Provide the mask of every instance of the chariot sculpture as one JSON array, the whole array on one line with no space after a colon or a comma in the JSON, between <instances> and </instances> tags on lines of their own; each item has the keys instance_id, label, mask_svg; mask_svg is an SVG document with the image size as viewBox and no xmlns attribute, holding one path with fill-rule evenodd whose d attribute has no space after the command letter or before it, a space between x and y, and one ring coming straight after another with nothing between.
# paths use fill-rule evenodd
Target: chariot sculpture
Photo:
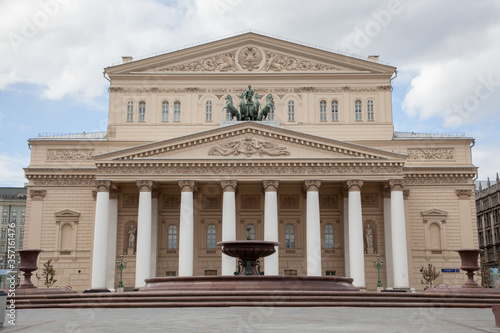
<instances>
[{"instance_id":1,"label":"chariot sculpture","mask_svg":"<svg viewBox=\"0 0 500 333\"><path fill-rule=\"evenodd\" d=\"M230 115L230 120L243 121L264 121L268 119L268 114L274 111L274 100L272 94L268 94L266 97L266 104L261 108L260 97L258 93L254 93L254 91L249 84L248 89L239 95L240 101L237 107L234 106L232 96L229 94L225 97L226 105L221 111L227 110Z\"/></svg>"}]
</instances>

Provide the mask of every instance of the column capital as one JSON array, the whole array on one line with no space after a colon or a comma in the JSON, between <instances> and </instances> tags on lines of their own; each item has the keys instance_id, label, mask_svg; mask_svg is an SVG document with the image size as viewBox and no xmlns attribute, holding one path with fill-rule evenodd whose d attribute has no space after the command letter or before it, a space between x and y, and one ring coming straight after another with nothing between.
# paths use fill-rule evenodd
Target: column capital
<instances>
[{"instance_id":1,"label":"column capital","mask_svg":"<svg viewBox=\"0 0 500 333\"><path fill-rule=\"evenodd\" d=\"M471 196L473 192L471 189L456 189L455 191L457 195L459 200L470 199Z\"/></svg>"},{"instance_id":2,"label":"column capital","mask_svg":"<svg viewBox=\"0 0 500 333\"><path fill-rule=\"evenodd\" d=\"M406 189L404 190L403 191L403 196L404 200L407 200L410 194L410 190Z\"/></svg>"},{"instance_id":3,"label":"column capital","mask_svg":"<svg viewBox=\"0 0 500 333\"><path fill-rule=\"evenodd\" d=\"M265 192L276 192L278 188L279 184L279 181L277 180L264 180L263 183L263 185Z\"/></svg>"},{"instance_id":4,"label":"column capital","mask_svg":"<svg viewBox=\"0 0 500 333\"><path fill-rule=\"evenodd\" d=\"M30 194L31 199L34 201L42 201L46 194L46 190L30 190L29 194Z\"/></svg>"},{"instance_id":5,"label":"column capital","mask_svg":"<svg viewBox=\"0 0 500 333\"><path fill-rule=\"evenodd\" d=\"M181 192L194 192L195 185L195 181L193 180L180 180L178 183L181 189Z\"/></svg>"},{"instance_id":6,"label":"column capital","mask_svg":"<svg viewBox=\"0 0 500 333\"><path fill-rule=\"evenodd\" d=\"M95 185L97 189L97 192L109 192L111 187L111 181L107 180L95 180Z\"/></svg>"},{"instance_id":7,"label":"column capital","mask_svg":"<svg viewBox=\"0 0 500 333\"><path fill-rule=\"evenodd\" d=\"M139 188L139 192L152 192L152 191L154 187L154 181L150 180L137 180L137 185Z\"/></svg>"},{"instance_id":8,"label":"column capital","mask_svg":"<svg viewBox=\"0 0 500 333\"><path fill-rule=\"evenodd\" d=\"M363 185L363 181L361 180L347 180L346 183L346 185L348 189L348 191L361 191L361 189Z\"/></svg>"},{"instance_id":9,"label":"column capital","mask_svg":"<svg viewBox=\"0 0 500 333\"><path fill-rule=\"evenodd\" d=\"M236 180L222 180L221 183L221 187L223 188L223 192L233 192L236 190L237 182Z\"/></svg>"},{"instance_id":10,"label":"column capital","mask_svg":"<svg viewBox=\"0 0 500 333\"><path fill-rule=\"evenodd\" d=\"M115 185L111 185L110 190L110 199L118 199L119 194L120 190L120 188Z\"/></svg>"},{"instance_id":11,"label":"column capital","mask_svg":"<svg viewBox=\"0 0 500 333\"><path fill-rule=\"evenodd\" d=\"M405 183L404 179L390 179L388 182L388 183L390 187L391 191L403 191L403 190Z\"/></svg>"},{"instance_id":12,"label":"column capital","mask_svg":"<svg viewBox=\"0 0 500 333\"><path fill-rule=\"evenodd\" d=\"M305 181L304 182L304 189L307 191L319 191L319 189L321 185L321 181L319 180L307 180Z\"/></svg>"}]
</instances>

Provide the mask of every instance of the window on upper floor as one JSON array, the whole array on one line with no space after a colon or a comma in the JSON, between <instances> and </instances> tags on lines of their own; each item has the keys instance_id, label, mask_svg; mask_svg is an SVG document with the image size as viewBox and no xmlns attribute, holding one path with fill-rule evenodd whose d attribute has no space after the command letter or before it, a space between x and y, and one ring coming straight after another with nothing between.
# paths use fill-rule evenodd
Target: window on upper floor
<instances>
[{"instance_id":1,"label":"window on upper floor","mask_svg":"<svg viewBox=\"0 0 500 333\"><path fill-rule=\"evenodd\" d=\"M134 102L132 101L128 101L127 104L127 122L133 122L134 104Z\"/></svg>"},{"instance_id":2,"label":"window on upper floor","mask_svg":"<svg viewBox=\"0 0 500 333\"><path fill-rule=\"evenodd\" d=\"M207 249L216 249L216 228L214 224L210 224L207 228Z\"/></svg>"},{"instance_id":3,"label":"window on upper floor","mask_svg":"<svg viewBox=\"0 0 500 333\"><path fill-rule=\"evenodd\" d=\"M295 236L294 225L292 224L287 224L285 230L285 247L288 249L295 249Z\"/></svg>"},{"instance_id":4,"label":"window on upper floor","mask_svg":"<svg viewBox=\"0 0 500 333\"><path fill-rule=\"evenodd\" d=\"M174 122L180 122L181 120L181 103L178 101L177 100L174 104Z\"/></svg>"},{"instance_id":5,"label":"window on upper floor","mask_svg":"<svg viewBox=\"0 0 500 333\"><path fill-rule=\"evenodd\" d=\"M212 108L212 101L207 101L205 107L205 114L206 118L205 121L208 122L212 122L212 113L213 115Z\"/></svg>"},{"instance_id":6,"label":"window on upper floor","mask_svg":"<svg viewBox=\"0 0 500 333\"><path fill-rule=\"evenodd\" d=\"M266 120L270 121L274 121L275 117L275 110L274 106L272 106L269 112Z\"/></svg>"},{"instance_id":7,"label":"window on upper floor","mask_svg":"<svg viewBox=\"0 0 500 333\"><path fill-rule=\"evenodd\" d=\"M294 101L290 100L288 103L288 121L292 121L291 122L295 121L295 114Z\"/></svg>"},{"instance_id":8,"label":"window on upper floor","mask_svg":"<svg viewBox=\"0 0 500 333\"><path fill-rule=\"evenodd\" d=\"M139 104L139 122L145 122L146 106L146 102L144 101L140 101Z\"/></svg>"},{"instance_id":9,"label":"window on upper floor","mask_svg":"<svg viewBox=\"0 0 500 333\"><path fill-rule=\"evenodd\" d=\"M337 121L339 120L338 115L338 101L334 100L331 103L332 121Z\"/></svg>"},{"instance_id":10,"label":"window on upper floor","mask_svg":"<svg viewBox=\"0 0 500 333\"><path fill-rule=\"evenodd\" d=\"M169 102L167 101L163 101L162 104L162 122L168 122L169 120Z\"/></svg>"},{"instance_id":11,"label":"window on upper floor","mask_svg":"<svg viewBox=\"0 0 500 333\"><path fill-rule=\"evenodd\" d=\"M320 121L327 121L327 105L326 101L322 100L321 102L320 100Z\"/></svg>"},{"instance_id":12,"label":"window on upper floor","mask_svg":"<svg viewBox=\"0 0 500 333\"><path fill-rule=\"evenodd\" d=\"M167 249L171 250L173 249L177 249L177 226L175 225L169 225L168 230L168 240Z\"/></svg>"},{"instance_id":13,"label":"window on upper floor","mask_svg":"<svg viewBox=\"0 0 500 333\"><path fill-rule=\"evenodd\" d=\"M334 229L332 224L326 224L325 227L324 231L325 241L325 249L333 249L334 247Z\"/></svg>"},{"instance_id":14,"label":"window on upper floor","mask_svg":"<svg viewBox=\"0 0 500 333\"><path fill-rule=\"evenodd\" d=\"M356 100L355 103L355 120L357 121L361 121L362 119L362 102L360 100Z\"/></svg>"},{"instance_id":15,"label":"window on upper floor","mask_svg":"<svg viewBox=\"0 0 500 333\"><path fill-rule=\"evenodd\" d=\"M367 102L367 120L370 121L374 121L374 104L373 100L369 99Z\"/></svg>"}]
</instances>

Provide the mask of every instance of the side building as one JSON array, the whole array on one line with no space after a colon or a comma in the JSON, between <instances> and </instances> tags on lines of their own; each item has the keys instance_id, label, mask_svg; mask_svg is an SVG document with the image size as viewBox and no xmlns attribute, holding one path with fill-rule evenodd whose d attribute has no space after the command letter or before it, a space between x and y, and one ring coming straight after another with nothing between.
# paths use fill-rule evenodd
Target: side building
<instances>
[{"instance_id":1,"label":"side building","mask_svg":"<svg viewBox=\"0 0 500 333\"><path fill-rule=\"evenodd\" d=\"M24 233L26 213L27 188L1 187L0 190L0 210L1 214L0 237L0 269L9 269L8 260L9 254L15 254L15 263L13 270L17 271L19 264L19 257L15 251L19 249L23 249L24 243Z\"/></svg>"},{"instance_id":2,"label":"side building","mask_svg":"<svg viewBox=\"0 0 500 333\"><path fill-rule=\"evenodd\" d=\"M270 275L349 276L357 287L375 291L378 277L372 261L379 255L387 263L381 274L383 287L422 289L420 268L430 263L439 268L454 268L453 272L442 274L438 283L463 285L464 275L454 271L461 266L455 248L477 248L473 182L476 172L471 160L472 137L394 132L391 83L396 75L396 68L379 62L376 56L359 59L254 33L247 33L216 41L140 60L123 57L123 63L104 69L110 80L108 128L106 132L31 138L31 164L25 169L28 180L27 246L46 250L40 256L41 263L53 258L59 283L70 285L76 290L116 289L118 282L116 261L123 254L128 263L122 279L126 288L141 288L146 278L159 276L228 275L236 271L235 260L222 254L217 242L244 238L248 227L252 238L281 242L278 251L263 262L263 270Z\"/></svg>"},{"instance_id":3,"label":"side building","mask_svg":"<svg viewBox=\"0 0 500 333\"><path fill-rule=\"evenodd\" d=\"M497 263L500 253L500 185L498 173L497 173L495 182L491 183L490 180L478 182L478 188L475 193L477 220L478 238L479 248L483 250L482 257L486 258L487 267L497 267ZM483 183L485 186L483 189Z\"/></svg>"}]
</instances>

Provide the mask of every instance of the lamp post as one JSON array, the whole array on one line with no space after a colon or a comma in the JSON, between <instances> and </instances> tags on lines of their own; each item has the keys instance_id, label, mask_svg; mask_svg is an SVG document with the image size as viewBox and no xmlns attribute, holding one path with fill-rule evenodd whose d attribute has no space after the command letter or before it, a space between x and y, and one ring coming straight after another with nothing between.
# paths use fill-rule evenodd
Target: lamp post
<instances>
[{"instance_id":1,"label":"lamp post","mask_svg":"<svg viewBox=\"0 0 500 333\"><path fill-rule=\"evenodd\" d=\"M378 271L378 280L377 289L382 287L382 285L380 277L380 269L383 268L384 260L382 259L380 259L380 254L377 254L377 259L375 260L373 260L374 268L376 268Z\"/></svg>"},{"instance_id":2,"label":"lamp post","mask_svg":"<svg viewBox=\"0 0 500 333\"><path fill-rule=\"evenodd\" d=\"M122 292L123 291L122 274L123 270L126 268L127 262L127 261L123 259L123 255L124 254L120 255L120 260L117 260L117 267L120 271L120 277L118 286L118 290L120 287Z\"/></svg>"}]
</instances>

